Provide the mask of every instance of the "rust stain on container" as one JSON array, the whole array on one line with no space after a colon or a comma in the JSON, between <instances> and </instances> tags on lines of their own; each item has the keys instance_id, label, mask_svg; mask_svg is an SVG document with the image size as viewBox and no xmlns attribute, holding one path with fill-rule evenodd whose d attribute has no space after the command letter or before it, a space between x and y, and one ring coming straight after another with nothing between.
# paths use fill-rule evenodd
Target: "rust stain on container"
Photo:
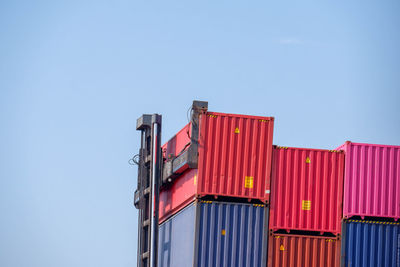
<instances>
[{"instance_id":1,"label":"rust stain on container","mask_svg":"<svg viewBox=\"0 0 400 267\"><path fill-rule=\"evenodd\" d=\"M281 267L290 266L297 266L318 267L325 266L327 267L340 266L340 248L341 242L339 238L331 238L310 236L292 235L278 235L272 234L269 239L268 267L273 267L277 266Z\"/></svg>"},{"instance_id":2,"label":"rust stain on container","mask_svg":"<svg viewBox=\"0 0 400 267\"><path fill-rule=\"evenodd\" d=\"M380 145L347 142L338 148L344 150L346 154L346 160L344 186L344 200L343 213L344 217L349 218L353 216L359 216L388 217L398 219L400 218L400 146Z\"/></svg>"},{"instance_id":3,"label":"rust stain on container","mask_svg":"<svg viewBox=\"0 0 400 267\"><path fill-rule=\"evenodd\" d=\"M272 181L271 209L270 228L275 231L281 229L326 232L337 234L341 232L342 202L343 186L344 164L344 152L314 149L298 148L287 148L275 147L273 151Z\"/></svg>"}]
</instances>

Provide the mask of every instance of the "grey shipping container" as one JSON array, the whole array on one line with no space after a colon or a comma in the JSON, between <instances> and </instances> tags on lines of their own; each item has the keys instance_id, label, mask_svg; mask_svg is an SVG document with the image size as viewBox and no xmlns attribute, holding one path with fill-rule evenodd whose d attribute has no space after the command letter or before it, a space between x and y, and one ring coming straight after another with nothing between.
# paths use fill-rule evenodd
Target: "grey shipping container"
<instances>
[{"instance_id":1,"label":"grey shipping container","mask_svg":"<svg viewBox=\"0 0 400 267\"><path fill-rule=\"evenodd\" d=\"M198 267L242 266L253 267L266 266L267 262L268 230L268 208L263 205L254 204L231 203L204 201L196 201L160 225L159 234L159 252L158 263L160 267L187 267L191 266Z\"/></svg>"},{"instance_id":2,"label":"grey shipping container","mask_svg":"<svg viewBox=\"0 0 400 267\"><path fill-rule=\"evenodd\" d=\"M373 267L380 266L400 267L400 223L394 222L382 222L359 220L349 220L343 223L342 261L342 266L357 267Z\"/></svg>"}]
</instances>

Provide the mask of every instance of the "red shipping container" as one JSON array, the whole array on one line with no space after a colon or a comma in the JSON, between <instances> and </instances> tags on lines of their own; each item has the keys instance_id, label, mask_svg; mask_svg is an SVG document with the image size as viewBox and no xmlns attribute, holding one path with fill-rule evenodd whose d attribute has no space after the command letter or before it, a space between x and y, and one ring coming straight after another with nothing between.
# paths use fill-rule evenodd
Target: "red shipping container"
<instances>
[{"instance_id":1,"label":"red shipping container","mask_svg":"<svg viewBox=\"0 0 400 267\"><path fill-rule=\"evenodd\" d=\"M198 184L197 195L215 195L246 198L253 199L258 199L264 202L268 202L270 190L270 179L272 148L273 126L273 117L263 117L217 113L208 113L201 115L199 155L198 178Z\"/></svg>"},{"instance_id":2,"label":"red shipping container","mask_svg":"<svg viewBox=\"0 0 400 267\"><path fill-rule=\"evenodd\" d=\"M197 169L189 169L182 174L170 187L162 189L160 192L159 203L159 222L161 223L167 219L172 215L186 206L194 200L196 196L196 189Z\"/></svg>"},{"instance_id":3,"label":"red shipping container","mask_svg":"<svg viewBox=\"0 0 400 267\"><path fill-rule=\"evenodd\" d=\"M320 266L329 267L340 266L340 255L341 243L340 238L332 238L311 236L291 235L287 235L271 234L269 240L268 266L271 267L299 266L316 267L322 267Z\"/></svg>"},{"instance_id":4,"label":"red shipping container","mask_svg":"<svg viewBox=\"0 0 400 267\"><path fill-rule=\"evenodd\" d=\"M209 195L217 197L234 197L260 201L265 203L269 202L273 130L274 118L209 112L200 113L199 124L198 167L196 175L192 172L179 176L169 188L164 188L160 193L160 221L164 220L170 215L176 212L195 197L201 197ZM168 153L176 155L182 152L190 141L188 136L189 124L183 129L171 140L164 145L165 155L168 158ZM182 182L186 186L181 186Z\"/></svg>"},{"instance_id":5,"label":"red shipping container","mask_svg":"<svg viewBox=\"0 0 400 267\"><path fill-rule=\"evenodd\" d=\"M173 137L166 143L162 146L163 153L164 158L168 159L171 155L175 156L186 148L190 142L190 133L191 135L190 129L191 131L190 123L189 123L183 128Z\"/></svg>"},{"instance_id":6,"label":"red shipping container","mask_svg":"<svg viewBox=\"0 0 400 267\"><path fill-rule=\"evenodd\" d=\"M270 218L270 229L274 231L281 229L288 230L296 230L326 232L337 234L341 233L342 202L343 186L344 164L344 153L341 151L332 151L316 149L296 148L278 147L274 147L273 153L271 197Z\"/></svg>"},{"instance_id":7,"label":"red shipping container","mask_svg":"<svg viewBox=\"0 0 400 267\"><path fill-rule=\"evenodd\" d=\"M353 143L349 141L337 149L343 149L346 154L344 188L344 201L343 214L345 218L349 218L353 216L360 216L363 218L367 216L376 217L388 217L398 219L400 218L400 146L396 146L369 144Z\"/></svg>"}]
</instances>

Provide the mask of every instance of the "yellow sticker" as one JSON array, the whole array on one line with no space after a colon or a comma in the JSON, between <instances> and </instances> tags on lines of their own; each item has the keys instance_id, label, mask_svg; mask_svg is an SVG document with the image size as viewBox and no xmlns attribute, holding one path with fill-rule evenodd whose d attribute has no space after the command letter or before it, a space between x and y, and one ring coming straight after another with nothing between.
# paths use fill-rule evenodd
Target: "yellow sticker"
<instances>
[{"instance_id":1,"label":"yellow sticker","mask_svg":"<svg viewBox=\"0 0 400 267\"><path fill-rule=\"evenodd\" d=\"M235 133L238 134L240 133L240 131L238 127L235 128Z\"/></svg>"},{"instance_id":2,"label":"yellow sticker","mask_svg":"<svg viewBox=\"0 0 400 267\"><path fill-rule=\"evenodd\" d=\"M285 250L283 245L280 245L280 251L284 251Z\"/></svg>"},{"instance_id":3,"label":"yellow sticker","mask_svg":"<svg viewBox=\"0 0 400 267\"><path fill-rule=\"evenodd\" d=\"M309 157L306 158L306 163L311 163L311 161Z\"/></svg>"},{"instance_id":4,"label":"yellow sticker","mask_svg":"<svg viewBox=\"0 0 400 267\"><path fill-rule=\"evenodd\" d=\"M311 200L302 200L302 210L311 210Z\"/></svg>"},{"instance_id":5,"label":"yellow sticker","mask_svg":"<svg viewBox=\"0 0 400 267\"><path fill-rule=\"evenodd\" d=\"M254 177L252 176L245 176L245 188L253 188L253 183Z\"/></svg>"},{"instance_id":6,"label":"yellow sticker","mask_svg":"<svg viewBox=\"0 0 400 267\"><path fill-rule=\"evenodd\" d=\"M225 229L222 229L221 234L225 236L226 232Z\"/></svg>"},{"instance_id":7,"label":"yellow sticker","mask_svg":"<svg viewBox=\"0 0 400 267\"><path fill-rule=\"evenodd\" d=\"M194 185L197 185L197 174L195 174L194 179Z\"/></svg>"}]
</instances>

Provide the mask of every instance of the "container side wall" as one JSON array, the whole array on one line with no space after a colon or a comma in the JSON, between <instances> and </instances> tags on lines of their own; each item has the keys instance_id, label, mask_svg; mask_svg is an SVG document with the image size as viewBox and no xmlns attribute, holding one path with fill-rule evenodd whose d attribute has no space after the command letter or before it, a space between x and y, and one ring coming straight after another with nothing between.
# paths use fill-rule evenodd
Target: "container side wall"
<instances>
[{"instance_id":1,"label":"container side wall","mask_svg":"<svg viewBox=\"0 0 400 267\"><path fill-rule=\"evenodd\" d=\"M174 214L179 211L195 199L196 188L197 170L195 169L190 169L185 172L178 178L167 188L163 188L160 192L159 217L160 223L161 223Z\"/></svg>"},{"instance_id":2,"label":"container side wall","mask_svg":"<svg viewBox=\"0 0 400 267\"><path fill-rule=\"evenodd\" d=\"M342 255L344 266L359 267L392 266L400 266L400 225L397 223L375 223L349 220L349 222L344 222L344 235Z\"/></svg>"},{"instance_id":3,"label":"container side wall","mask_svg":"<svg viewBox=\"0 0 400 267\"><path fill-rule=\"evenodd\" d=\"M353 216L361 216L400 218L400 146L390 146L352 143L348 142L344 146L346 153L345 185L344 196L344 204L343 213L344 217L349 218Z\"/></svg>"},{"instance_id":4,"label":"container side wall","mask_svg":"<svg viewBox=\"0 0 400 267\"><path fill-rule=\"evenodd\" d=\"M200 122L199 171L199 180L198 195L216 195L245 198L258 199L264 202L269 202L271 158L272 154L273 118L267 117L257 117L215 113L209 112L201 115Z\"/></svg>"},{"instance_id":5,"label":"container side wall","mask_svg":"<svg viewBox=\"0 0 400 267\"><path fill-rule=\"evenodd\" d=\"M309 236L289 235L276 235L274 234L270 236L269 242L268 267L276 267L295 266L320 267L322 266L327 267L340 266L340 240L336 238L333 239Z\"/></svg>"},{"instance_id":6,"label":"container side wall","mask_svg":"<svg viewBox=\"0 0 400 267\"><path fill-rule=\"evenodd\" d=\"M273 151L272 184L270 228L275 231L280 229L327 232L337 234L341 232L342 203L343 191L344 163L344 152L332 152L325 150L294 148L286 148L276 147Z\"/></svg>"},{"instance_id":7,"label":"container side wall","mask_svg":"<svg viewBox=\"0 0 400 267\"><path fill-rule=\"evenodd\" d=\"M193 262L194 248L195 224L195 216L196 206L192 204L159 226L159 249L158 266L163 267L173 267L192 266Z\"/></svg>"},{"instance_id":8,"label":"container side wall","mask_svg":"<svg viewBox=\"0 0 400 267\"><path fill-rule=\"evenodd\" d=\"M268 236L266 231L266 208L259 205L255 206L247 204L217 203L201 203L200 207L198 244L197 263L194 265L200 267L214 266L223 267L240 266L253 267L266 266L266 249Z\"/></svg>"},{"instance_id":9,"label":"container side wall","mask_svg":"<svg viewBox=\"0 0 400 267\"><path fill-rule=\"evenodd\" d=\"M175 156L177 156L190 142L190 124L188 124L183 128L174 136L169 140L162 146L164 158L168 159L170 155Z\"/></svg>"}]
</instances>

